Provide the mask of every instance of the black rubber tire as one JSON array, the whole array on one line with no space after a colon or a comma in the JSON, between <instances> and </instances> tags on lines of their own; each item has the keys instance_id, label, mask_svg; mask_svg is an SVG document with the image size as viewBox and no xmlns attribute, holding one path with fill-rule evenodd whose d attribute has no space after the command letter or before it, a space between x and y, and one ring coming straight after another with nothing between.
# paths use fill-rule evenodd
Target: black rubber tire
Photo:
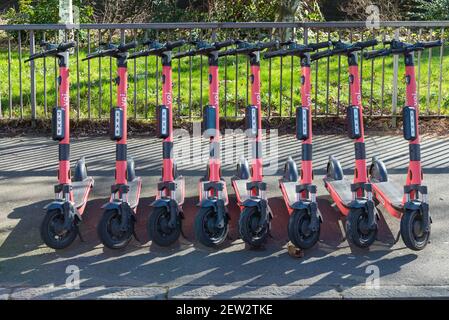
<instances>
[{"instance_id":1,"label":"black rubber tire","mask_svg":"<svg viewBox=\"0 0 449 320\"><path fill-rule=\"evenodd\" d=\"M207 228L207 223L215 223L216 218L216 214L212 207L202 207L198 212L195 218L194 226L196 239L202 244L209 247L214 247L218 246L223 243L226 239L229 231L229 225L225 216L224 221L224 227L216 231L216 233L209 233L210 228Z\"/></svg>"},{"instance_id":2,"label":"black rubber tire","mask_svg":"<svg viewBox=\"0 0 449 320\"><path fill-rule=\"evenodd\" d=\"M258 248L262 246L265 242L268 236L270 228L270 223L269 221L263 229L256 233L250 225L255 223L254 219L257 219L257 222L260 218L260 213L257 207L245 207L240 216L239 223L239 232L242 239L244 241L252 248Z\"/></svg>"},{"instance_id":3,"label":"black rubber tire","mask_svg":"<svg viewBox=\"0 0 449 320\"><path fill-rule=\"evenodd\" d=\"M66 231L62 238L57 238L56 239L57 235L52 227L52 222L56 219L62 219L61 223L63 223L64 215L58 210L48 210L41 224L40 232L43 242L49 247L55 249L63 249L67 247L72 244L76 237L78 233L78 228L76 224L72 224L72 228Z\"/></svg>"},{"instance_id":4,"label":"black rubber tire","mask_svg":"<svg viewBox=\"0 0 449 320\"><path fill-rule=\"evenodd\" d=\"M309 249L315 245L319 239L320 235L320 225L318 225L318 230L314 232L308 231L308 226L310 223L311 218L307 210L303 209L304 210L295 210L289 219L288 228L288 232L289 240L298 248L305 249Z\"/></svg>"},{"instance_id":5,"label":"black rubber tire","mask_svg":"<svg viewBox=\"0 0 449 320\"><path fill-rule=\"evenodd\" d=\"M360 224L363 220L368 219L366 212L362 209L358 208L359 209L352 209L349 213L346 220L346 231L348 240L349 240L357 246L361 248L366 248L373 244L376 239L377 233L377 223L376 228L367 232L363 232L360 228Z\"/></svg>"},{"instance_id":6,"label":"black rubber tire","mask_svg":"<svg viewBox=\"0 0 449 320\"><path fill-rule=\"evenodd\" d=\"M430 224L428 232L423 232L420 230L416 230L417 225L414 224L421 223L422 219L420 212L417 210L412 211L406 211L401 218L400 229L402 239L406 246L412 250L419 251L425 248L429 240L430 234ZM423 234L416 234L416 232L420 232Z\"/></svg>"},{"instance_id":7,"label":"black rubber tire","mask_svg":"<svg viewBox=\"0 0 449 320\"><path fill-rule=\"evenodd\" d=\"M181 219L178 215L176 228L172 229L170 228L171 232L165 232L162 230L160 225L163 220L161 219L165 219L165 222L168 223L170 217L169 213L165 207L155 207L149 217L147 226L148 238L158 245L162 247L166 247L172 245L178 240L181 233Z\"/></svg>"},{"instance_id":8,"label":"black rubber tire","mask_svg":"<svg viewBox=\"0 0 449 320\"><path fill-rule=\"evenodd\" d=\"M112 235L110 228L114 220L119 220L120 216L116 210L111 209L105 211L101 219L97 228L98 234L101 241L105 246L111 249L120 249L126 247L131 240L134 233L134 221L133 217L129 217L129 222L127 230L118 236Z\"/></svg>"}]
</instances>

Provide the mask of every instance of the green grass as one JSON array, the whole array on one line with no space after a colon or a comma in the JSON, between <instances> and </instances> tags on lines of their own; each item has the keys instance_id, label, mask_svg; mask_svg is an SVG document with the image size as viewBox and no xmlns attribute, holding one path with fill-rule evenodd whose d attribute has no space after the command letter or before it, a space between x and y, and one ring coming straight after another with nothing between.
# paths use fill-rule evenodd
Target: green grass
<instances>
[{"instance_id":1,"label":"green grass","mask_svg":"<svg viewBox=\"0 0 449 320\"><path fill-rule=\"evenodd\" d=\"M86 51L80 51L78 65L75 54L71 56L70 66L71 72L71 95L72 117L88 117L88 101L90 96L90 116L94 118L107 117L110 104L110 94L114 105L116 100L114 84L110 92L109 58L103 58L100 69L98 59L92 60L90 64L90 76L91 89L89 95L88 63L80 60L85 56ZM288 116L292 111L290 98L291 88L293 88L293 106L300 105L300 77L299 58L293 58L293 79L291 79L291 57L283 58L282 89L282 103L280 103L280 71L281 65L279 57L272 60L271 101L269 95L269 63L266 59L261 62L261 78L262 82L261 95L264 112L276 116ZM189 100L192 107L192 116L197 117L201 114L199 101L208 102L207 59L203 57L203 67L201 72L199 56L192 59L191 97L189 97L189 82L190 64L188 58L173 61L173 85L174 107L178 115L189 116ZM319 61L318 84L315 88L316 66L312 64L312 96L313 106L318 114L342 112L348 101L347 60L341 56L340 88L338 84L338 57L331 57L329 61L329 91L327 95L327 59ZM145 58L138 59L135 67L133 61L129 61L129 89L128 93L129 115L136 114L138 118L152 117L157 103L156 76L156 61L154 57L148 57L148 93L146 99L145 82ZM369 113L376 114L391 114L391 109L393 74L393 57L385 58L384 93L384 104L382 109L382 59L375 60L373 64L373 99L370 103L371 89L371 61L363 60L363 102ZM220 60L220 91L221 113L228 116L241 115L247 102L246 89L247 84L246 77L247 65L246 58L240 56L238 60L237 95L235 95L236 77L236 66L235 57L227 57L226 97L227 101L225 109L225 60ZM19 73L20 64L17 51L13 50L10 67L11 69L12 117L29 117L31 113L30 100L30 74L29 63L21 63L22 77L20 82ZM439 93L440 61L439 49L433 49L431 63L429 101L427 101L428 67L428 52L422 53L419 92L421 111L438 114L438 97ZM39 117L45 116L45 90L47 94L47 116L55 104L55 64L53 58L46 58L46 86L44 90L44 60L36 61L37 113ZM8 72L8 50L0 49L0 95L3 117L9 117L10 111ZM448 48L446 48L442 67L441 114L448 114L449 106L449 77ZM399 87L398 108L404 104L403 59L399 58ZM20 83L22 83L23 101L23 109L20 102ZM100 103L100 70L103 78L101 82L102 98ZM115 78L115 64L112 60L113 70L112 78ZM23 52L22 61L28 56L28 52ZM77 102L78 89L80 98L79 106ZM77 70L80 80L77 87ZM180 70L180 80L178 80L178 66ZM203 88L201 96L201 76ZM338 106L338 91L340 95ZM178 99L178 85L180 94ZM136 103L134 108L134 94Z\"/></svg>"}]
</instances>

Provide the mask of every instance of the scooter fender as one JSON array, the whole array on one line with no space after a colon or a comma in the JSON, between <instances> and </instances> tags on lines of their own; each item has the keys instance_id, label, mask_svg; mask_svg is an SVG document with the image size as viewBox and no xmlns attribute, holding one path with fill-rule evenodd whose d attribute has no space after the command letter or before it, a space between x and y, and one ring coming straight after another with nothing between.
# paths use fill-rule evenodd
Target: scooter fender
<instances>
[{"instance_id":1,"label":"scooter fender","mask_svg":"<svg viewBox=\"0 0 449 320\"><path fill-rule=\"evenodd\" d=\"M291 208L297 210L301 210L305 209L308 210L310 205L310 202L298 201L291 205Z\"/></svg>"},{"instance_id":2,"label":"scooter fender","mask_svg":"<svg viewBox=\"0 0 449 320\"><path fill-rule=\"evenodd\" d=\"M264 212L264 210L267 214L265 219L260 219L259 223L262 225L268 218L270 222L273 218L273 215L270 208L269 208L267 200L259 198L250 198L245 200L242 204L245 207L258 207L259 211Z\"/></svg>"},{"instance_id":3,"label":"scooter fender","mask_svg":"<svg viewBox=\"0 0 449 320\"><path fill-rule=\"evenodd\" d=\"M54 210L58 210L62 213L64 213L64 201L60 201L54 200L56 201L53 201L44 206L43 209L47 212ZM73 211L78 220L81 221L82 219L82 218L79 212L75 209Z\"/></svg>"},{"instance_id":4,"label":"scooter fender","mask_svg":"<svg viewBox=\"0 0 449 320\"><path fill-rule=\"evenodd\" d=\"M199 204L199 206L203 208L210 207L214 208L215 214L216 212L218 218L216 222L216 227L219 228L223 228L225 224L225 219L230 221L230 218L225 206L224 201L223 199L203 199Z\"/></svg>"},{"instance_id":5,"label":"scooter fender","mask_svg":"<svg viewBox=\"0 0 449 320\"><path fill-rule=\"evenodd\" d=\"M151 203L151 206L156 207L165 207L168 212L170 213L170 217L169 226L173 228L177 227L176 226L176 222L178 215L182 218L184 218L183 212L178 204L175 200L167 198L160 198Z\"/></svg>"},{"instance_id":6,"label":"scooter fender","mask_svg":"<svg viewBox=\"0 0 449 320\"><path fill-rule=\"evenodd\" d=\"M408 201L410 202L404 202L404 209L413 211L422 209L421 208L421 202Z\"/></svg>"},{"instance_id":7,"label":"scooter fender","mask_svg":"<svg viewBox=\"0 0 449 320\"><path fill-rule=\"evenodd\" d=\"M352 201L349 206L352 208L361 208L369 212L371 210L373 211L374 215L372 218L372 221L369 221L370 224L377 224L377 222L380 218L378 213L376 209L375 208L374 203L372 200L370 204L367 200L363 199L357 199L353 201Z\"/></svg>"},{"instance_id":8,"label":"scooter fender","mask_svg":"<svg viewBox=\"0 0 449 320\"><path fill-rule=\"evenodd\" d=\"M158 199L154 201L150 204L150 206L157 207L166 207L169 211L170 207L170 199Z\"/></svg>"}]
</instances>

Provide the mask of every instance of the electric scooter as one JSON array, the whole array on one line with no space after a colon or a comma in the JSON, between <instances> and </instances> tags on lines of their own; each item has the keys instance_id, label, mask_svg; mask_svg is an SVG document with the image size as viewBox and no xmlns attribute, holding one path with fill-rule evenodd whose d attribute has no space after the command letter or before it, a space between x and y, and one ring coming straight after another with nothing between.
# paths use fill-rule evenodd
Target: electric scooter
<instances>
[{"instance_id":1,"label":"electric scooter","mask_svg":"<svg viewBox=\"0 0 449 320\"><path fill-rule=\"evenodd\" d=\"M118 77L114 80L118 88L117 103L116 107L111 106L110 117L110 138L116 142L116 153L115 182L111 187L111 196L109 202L102 206L104 212L102 217L98 226L98 234L103 244L107 247L113 249L117 249L125 247L129 242L134 232L135 216L136 210L139 200L141 188L141 178L136 176L135 171L134 160L127 156L127 62L129 54L129 50L135 48L137 44L135 41L127 44L115 45L111 43L102 46L100 50L89 55L82 60L105 57L111 57L116 59L118 70Z\"/></svg>"},{"instance_id":2,"label":"electric scooter","mask_svg":"<svg viewBox=\"0 0 449 320\"><path fill-rule=\"evenodd\" d=\"M388 179L388 174L385 164L377 157L373 157L369 170L369 178L372 186L375 199L394 217L401 219L400 228L400 234L406 246L411 249L417 251L424 249L428 242L431 230L431 219L429 211L427 186L422 185L423 176L421 163L419 127L419 108L417 95L414 60L414 52L423 50L427 48L438 47L442 46L442 41L420 42L413 44L393 40L384 42L389 48L364 53L365 58L371 59L392 54L403 54L405 65L406 95L406 103L402 110L403 122L403 133L404 139L409 141L409 165L405 185L402 193L400 187Z\"/></svg>"},{"instance_id":3,"label":"electric scooter","mask_svg":"<svg viewBox=\"0 0 449 320\"><path fill-rule=\"evenodd\" d=\"M313 183L312 154L312 113L310 91L311 93L310 68L310 53L321 48L328 48L332 43L328 41L327 42L304 44L289 43L289 48L270 52L264 54L264 59L283 56L296 56L300 57L301 69L301 106L297 107L296 112L296 138L302 141L302 151L301 172L300 176L295 162L290 156L285 164L283 176L279 181L279 185L289 214L288 233L290 241L297 247L303 249L311 248L319 240L320 232L320 223L322 223L322 217L319 211L316 200L317 187Z\"/></svg>"},{"instance_id":4,"label":"electric scooter","mask_svg":"<svg viewBox=\"0 0 449 320\"><path fill-rule=\"evenodd\" d=\"M241 237L249 246L254 248L261 247L266 240L270 230L273 215L268 203L266 195L267 186L263 179L262 136L262 120L260 90L260 52L266 49L279 47L279 41L253 43L249 43L245 41L238 41L236 49L229 50L227 54L241 54L249 57L251 73L250 77L251 85L251 105L246 107L245 121L246 123L246 135L250 140L252 151L252 164L250 168L247 160L242 157L237 164L237 171L235 176L231 178L232 185L236 195L238 205L241 211L239 222L239 232Z\"/></svg>"},{"instance_id":5,"label":"electric scooter","mask_svg":"<svg viewBox=\"0 0 449 320\"><path fill-rule=\"evenodd\" d=\"M209 160L205 175L200 180L198 185L199 199L199 210L195 218L194 226L196 239L201 243L206 246L212 247L217 246L224 242L228 234L229 228L228 222L229 218L227 209L228 201L228 196L226 184L221 175L220 146L220 129L219 122L220 118L219 107L219 89L218 70L219 50L234 44L235 40L226 40L228 41L209 43L202 41L193 41L195 49L180 53L174 56L174 58L181 58L189 56L202 55L208 57L209 73L209 104L204 107L203 114L203 136L209 139L210 143Z\"/></svg>"},{"instance_id":6,"label":"electric scooter","mask_svg":"<svg viewBox=\"0 0 449 320\"><path fill-rule=\"evenodd\" d=\"M147 40L143 44L148 46L147 50L134 53L129 56L129 59L135 59L139 57L150 56L162 57L162 105L157 106L156 110L157 126L157 136L163 140L163 157L162 176L157 185L157 190L156 199L151 205L153 209L148 221L147 230L149 235L149 239L161 246L169 246L177 241L181 233L182 227L181 223L183 216L183 211L182 206L184 202L185 194L185 182L183 177L179 175L176 163L173 157L173 123L172 100L172 50L185 44L184 40L169 42L163 44L156 41Z\"/></svg>"},{"instance_id":7,"label":"electric scooter","mask_svg":"<svg viewBox=\"0 0 449 320\"><path fill-rule=\"evenodd\" d=\"M330 156L326 171L326 175L323 180L326 188L330 194L333 200L343 215L347 216L346 223L346 231L348 239L357 246L363 248L369 247L376 240L378 214L375 208L372 192L372 187L367 178L365 144L364 139L363 108L361 98L359 74L358 70L357 51L376 45L378 40L374 40L352 43L346 43L339 41L333 42L333 49L320 52L311 55L312 61L325 57L336 55L346 55L348 60L351 104L346 110L346 114L348 126L348 137L354 140L355 154L355 164L354 179L352 183L344 176L342 168L339 162L334 156Z\"/></svg>"},{"instance_id":8,"label":"electric scooter","mask_svg":"<svg viewBox=\"0 0 449 320\"><path fill-rule=\"evenodd\" d=\"M94 184L94 179L88 176L84 157L77 161L74 170L74 174L72 179L70 164L70 114L69 91L69 50L77 45L75 42L70 42L57 44L53 44L46 42L41 42L40 46L45 49L41 52L32 55L24 62L46 57L55 57L58 59L59 71L59 106L54 107L52 111L52 139L59 142L59 151L58 184L54 186L55 196L55 200L44 207L46 214L41 226L41 237L45 244L54 249L62 249L68 247L74 240L79 233L78 225L82 220L82 216L84 212L89 194Z\"/></svg>"}]
</instances>

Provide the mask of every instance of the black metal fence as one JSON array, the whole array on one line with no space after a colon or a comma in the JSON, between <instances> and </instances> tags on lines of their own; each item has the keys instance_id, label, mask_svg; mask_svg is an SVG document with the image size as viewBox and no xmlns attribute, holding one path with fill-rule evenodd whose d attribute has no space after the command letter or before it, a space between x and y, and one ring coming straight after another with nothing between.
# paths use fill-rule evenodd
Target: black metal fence
<instances>
[{"instance_id":1,"label":"black metal fence","mask_svg":"<svg viewBox=\"0 0 449 320\"><path fill-rule=\"evenodd\" d=\"M55 59L50 58L28 63L23 62L28 55L36 51L41 40L58 41L64 39L72 39L78 42L71 59L71 104L73 117L90 119L107 117L109 107L115 103L115 89L113 84L115 65L111 58L82 62L82 57L98 48L100 43L109 41L126 42L148 38L164 41L182 38L212 40L235 38L251 40L285 39L289 38L302 42L316 42L327 40L359 41L375 37L379 40L396 38L408 41L447 39L449 21L415 22L381 22L378 29L368 29L363 21L351 22L297 23L178 23L58 25L0 25L0 116L4 118L28 118L35 119L49 116L51 109L57 102L57 67ZM362 82L362 96L367 116L395 116L404 102L403 63L398 56L366 61L360 54L360 71ZM300 101L300 70L299 59L295 57L264 59L261 64L262 76L262 104L265 117L291 117ZM447 116L449 108L449 65L447 61L447 45L437 49L430 49L416 54L418 97L423 115ZM315 116L340 116L349 102L347 72L347 61L338 55L316 62L312 67L312 97ZM201 57L191 57L184 60L173 61L173 93L176 116L190 119L200 117L203 104L207 103L207 60ZM157 58L149 57L129 62L129 117L151 119L154 115L155 106L160 103L160 83L161 65ZM235 56L223 58L220 62L220 99L222 116L228 118L240 118L250 96L248 79L249 67L247 59Z\"/></svg>"}]
</instances>

